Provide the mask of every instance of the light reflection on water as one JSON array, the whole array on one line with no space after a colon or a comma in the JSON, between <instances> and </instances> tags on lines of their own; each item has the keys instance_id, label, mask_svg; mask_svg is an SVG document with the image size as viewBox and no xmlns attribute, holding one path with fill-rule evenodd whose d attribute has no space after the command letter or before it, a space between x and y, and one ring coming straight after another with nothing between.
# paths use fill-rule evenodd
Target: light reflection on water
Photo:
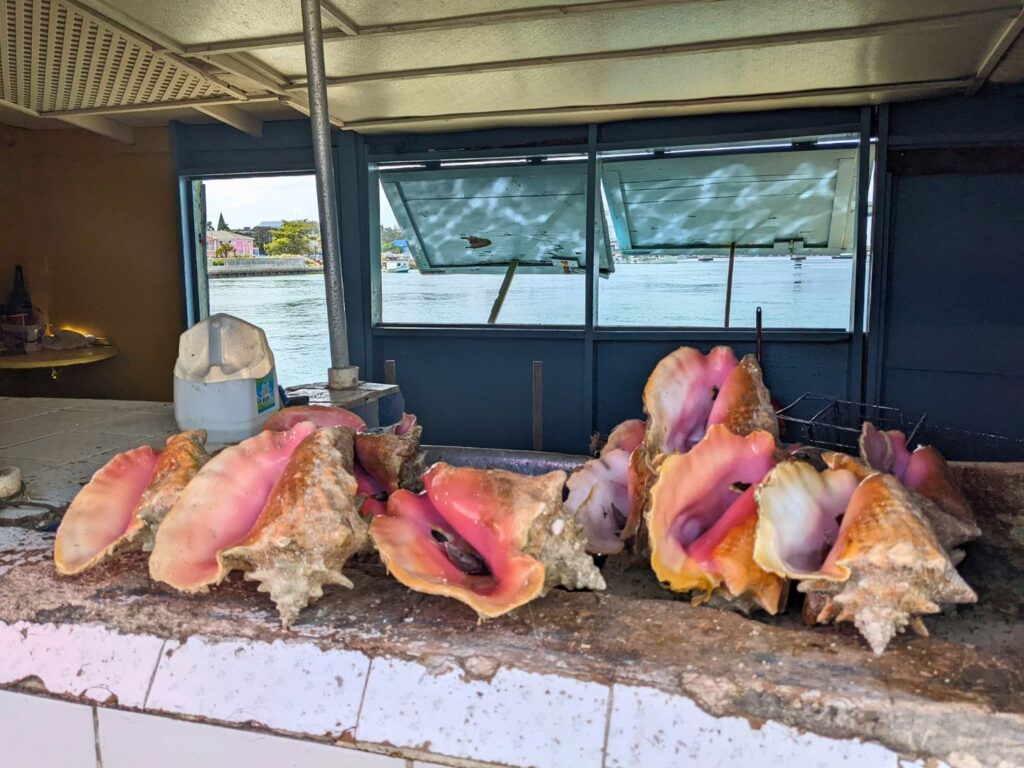
<instances>
[{"instance_id":1,"label":"light reflection on water","mask_svg":"<svg viewBox=\"0 0 1024 768\"><path fill-rule=\"evenodd\" d=\"M228 312L263 327L275 354L279 379L285 385L325 380L329 361L325 295L322 275L305 275L211 280L210 285L211 312ZM735 264L731 319L732 327L753 327L756 306L763 307L765 327L846 328L849 316L852 261L813 256L799 263L783 258L738 257ZM612 277L600 280L599 317L602 325L722 326L728 260L718 259L712 262L682 261L676 264L618 264ZM424 275L415 272L382 274L383 320L387 323L485 323L502 279L502 274ZM584 318L584 280L582 275L516 275L500 315L501 324L581 325Z\"/></svg>"}]
</instances>

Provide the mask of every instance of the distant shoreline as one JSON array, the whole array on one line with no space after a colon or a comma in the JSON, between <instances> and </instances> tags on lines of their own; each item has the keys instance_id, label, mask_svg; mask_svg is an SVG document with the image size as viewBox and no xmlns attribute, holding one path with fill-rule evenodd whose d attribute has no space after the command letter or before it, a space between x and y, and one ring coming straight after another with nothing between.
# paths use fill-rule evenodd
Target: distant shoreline
<instances>
[{"instance_id":1,"label":"distant shoreline","mask_svg":"<svg viewBox=\"0 0 1024 768\"><path fill-rule=\"evenodd\" d=\"M323 273L323 267L267 267L239 268L209 267L207 274L209 278L233 278L292 275L315 274Z\"/></svg>"}]
</instances>

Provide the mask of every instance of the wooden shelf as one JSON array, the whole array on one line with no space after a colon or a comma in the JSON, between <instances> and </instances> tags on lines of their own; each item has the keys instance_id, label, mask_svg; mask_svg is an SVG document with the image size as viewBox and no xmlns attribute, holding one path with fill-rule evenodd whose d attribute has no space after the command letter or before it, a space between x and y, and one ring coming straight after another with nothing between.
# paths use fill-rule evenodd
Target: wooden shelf
<instances>
[{"instance_id":1,"label":"wooden shelf","mask_svg":"<svg viewBox=\"0 0 1024 768\"><path fill-rule=\"evenodd\" d=\"M0 356L0 370L17 370L50 368L54 369L70 366L94 363L115 357L118 353L116 347L106 346L91 346L73 350L43 350L21 355Z\"/></svg>"}]
</instances>

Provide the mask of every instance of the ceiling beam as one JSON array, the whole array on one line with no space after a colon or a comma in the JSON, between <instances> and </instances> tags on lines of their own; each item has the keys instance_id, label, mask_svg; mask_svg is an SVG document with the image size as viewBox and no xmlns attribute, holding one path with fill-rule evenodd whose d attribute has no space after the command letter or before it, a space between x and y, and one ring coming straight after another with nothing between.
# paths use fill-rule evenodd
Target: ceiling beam
<instances>
[{"instance_id":1,"label":"ceiling beam","mask_svg":"<svg viewBox=\"0 0 1024 768\"><path fill-rule=\"evenodd\" d=\"M330 0L321 0L320 4L322 15L328 16L324 21L324 23L334 27L344 34L349 36L359 34L361 29L342 11Z\"/></svg>"},{"instance_id":2,"label":"ceiling beam","mask_svg":"<svg viewBox=\"0 0 1024 768\"><path fill-rule=\"evenodd\" d=\"M618 113L648 110L697 110L703 113L719 108L734 107L762 108L777 102L807 101L815 105L826 99L881 96L872 103L902 96L933 95L966 91L973 82L973 77L953 79L921 81L746 95L738 95L679 100L505 110L355 120L347 121L346 127L353 131L367 130L400 129L421 124L446 123L457 123L469 120L497 120L520 117L528 118L549 116L568 117L575 115L595 113L607 114L609 118Z\"/></svg>"},{"instance_id":3,"label":"ceiling beam","mask_svg":"<svg viewBox=\"0 0 1024 768\"><path fill-rule=\"evenodd\" d=\"M984 85L998 66L1008 51L1024 31L1024 8L1017 14L1004 28L982 60L977 70L975 78L975 84L972 88L972 92Z\"/></svg>"},{"instance_id":4,"label":"ceiling beam","mask_svg":"<svg viewBox=\"0 0 1024 768\"><path fill-rule=\"evenodd\" d=\"M4 107L20 113L27 116L40 118L40 114L35 110L6 99L0 98L0 107Z\"/></svg>"},{"instance_id":5,"label":"ceiling beam","mask_svg":"<svg viewBox=\"0 0 1024 768\"><path fill-rule=\"evenodd\" d=\"M362 82L389 81L519 69L583 62L609 61L680 55L746 50L776 46L832 42L877 36L886 33L911 31L924 32L958 27L964 21L986 16L1007 16L1007 8L1000 8L926 16L890 22L702 41L661 46L536 57L367 73L326 78L328 87ZM289 88L293 90L305 89L305 78L295 78Z\"/></svg>"},{"instance_id":6,"label":"ceiling beam","mask_svg":"<svg viewBox=\"0 0 1024 768\"><path fill-rule=\"evenodd\" d=\"M262 120L246 112L237 106L231 105L208 105L196 107L196 111L200 112L240 131L256 138L262 138Z\"/></svg>"},{"instance_id":7,"label":"ceiling beam","mask_svg":"<svg viewBox=\"0 0 1024 768\"><path fill-rule=\"evenodd\" d=\"M129 126L104 117L93 115L69 115L56 118L71 125L100 135L126 144L135 144L134 130ZM49 117L54 115L45 115Z\"/></svg>"},{"instance_id":8,"label":"ceiling beam","mask_svg":"<svg viewBox=\"0 0 1024 768\"><path fill-rule=\"evenodd\" d=\"M101 116L110 115L154 112L177 109L195 109L200 107L283 101L289 97L273 96L252 97L244 102L228 97L217 97L137 104L120 105L69 110L60 110L40 113L40 116L57 118L87 116Z\"/></svg>"},{"instance_id":9,"label":"ceiling beam","mask_svg":"<svg viewBox=\"0 0 1024 768\"><path fill-rule=\"evenodd\" d=\"M716 0L598 0L593 2L570 5L554 5L520 9L504 10L383 25L353 26L356 31L352 34L339 30L324 30L324 41L376 35L396 35L415 32L463 29L505 23L581 15L590 13L711 2ZM269 36L219 41L185 46L184 52L191 55L208 53L248 51L286 46L301 46L303 41L301 32Z\"/></svg>"}]
</instances>

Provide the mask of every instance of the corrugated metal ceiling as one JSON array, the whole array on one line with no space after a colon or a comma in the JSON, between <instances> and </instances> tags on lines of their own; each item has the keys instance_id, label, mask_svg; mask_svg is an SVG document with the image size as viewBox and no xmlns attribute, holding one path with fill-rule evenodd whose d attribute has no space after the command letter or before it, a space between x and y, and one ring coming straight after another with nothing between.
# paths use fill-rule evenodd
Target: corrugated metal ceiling
<instances>
[{"instance_id":1,"label":"corrugated metal ceiling","mask_svg":"<svg viewBox=\"0 0 1024 768\"><path fill-rule=\"evenodd\" d=\"M544 124L820 104L860 104L976 89L988 81L1020 80L1024 73L1024 0L580 0L554 3L541 0L439 0L435 2L356 0L324 0L325 54L333 122L361 131L415 131L505 125ZM0 108L17 110L27 119L56 118L125 137L118 127L192 110L258 134L260 120L305 108L305 76L298 2L271 0L0 0Z\"/></svg>"}]
</instances>

